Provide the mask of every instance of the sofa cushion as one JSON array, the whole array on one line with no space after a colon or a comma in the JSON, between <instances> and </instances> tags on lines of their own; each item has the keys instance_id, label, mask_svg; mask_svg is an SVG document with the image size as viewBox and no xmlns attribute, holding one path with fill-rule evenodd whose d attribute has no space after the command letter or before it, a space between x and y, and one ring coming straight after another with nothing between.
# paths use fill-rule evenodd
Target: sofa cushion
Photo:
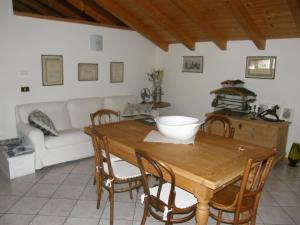
<instances>
[{"instance_id":1,"label":"sofa cushion","mask_svg":"<svg viewBox=\"0 0 300 225\"><path fill-rule=\"evenodd\" d=\"M131 103L136 104L137 101L135 96L131 95L124 95L122 96L110 96L104 97L104 108L113 110L123 112L127 104L127 103Z\"/></svg>"},{"instance_id":2,"label":"sofa cushion","mask_svg":"<svg viewBox=\"0 0 300 225\"><path fill-rule=\"evenodd\" d=\"M67 109L67 105L66 102L43 102L39 103L30 103L16 106L16 114L17 122L21 122L28 123L28 117L31 112L35 110L39 110L43 112L49 116L55 125L55 126L58 131L61 130L70 129L71 127L71 123Z\"/></svg>"},{"instance_id":3,"label":"sofa cushion","mask_svg":"<svg viewBox=\"0 0 300 225\"><path fill-rule=\"evenodd\" d=\"M73 128L71 129L70 129L59 131L59 136L55 137L51 136L46 136L45 139L45 145L46 149L53 149L66 146L78 144L77 143L89 142L92 139L87 135L85 134L82 129L77 129Z\"/></svg>"},{"instance_id":4,"label":"sofa cushion","mask_svg":"<svg viewBox=\"0 0 300 225\"><path fill-rule=\"evenodd\" d=\"M125 117L130 116L135 116L140 114L137 109L136 106L136 104L131 103L127 103L124 110L121 114L121 116Z\"/></svg>"},{"instance_id":5,"label":"sofa cushion","mask_svg":"<svg viewBox=\"0 0 300 225\"><path fill-rule=\"evenodd\" d=\"M90 115L90 113L93 113L103 108L103 98L99 97L92 97L88 98L83 98L71 99L67 102L67 106L71 121L72 127L75 128L81 128L85 126L87 126L91 124Z\"/></svg>"},{"instance_id":6,"label":"sofa cushion","mask_svg":"<svg viewBox=\"0 0 300 225\"><path fill-rule=\"evenodd\" d=\"M29 114L28 118L29 124L39 129L47 136L57 136L58 134L57 130L56 130L55 126L52 121L46 114L41 111L37 110L35 110Z\"/></svg>"},{"instance_id":7,"label":"sofa cushion","mask_svg":"<svg viewBox=\"0 0 300 225\"><path fill-rule=\"evenodd\" d=\"M128 102L124 110L121 115L121 116L125 117L128 116L145 115L151 115L152 109L153 104L151 103L137 104L133 104Z\"/></svg>"}]
</instances>

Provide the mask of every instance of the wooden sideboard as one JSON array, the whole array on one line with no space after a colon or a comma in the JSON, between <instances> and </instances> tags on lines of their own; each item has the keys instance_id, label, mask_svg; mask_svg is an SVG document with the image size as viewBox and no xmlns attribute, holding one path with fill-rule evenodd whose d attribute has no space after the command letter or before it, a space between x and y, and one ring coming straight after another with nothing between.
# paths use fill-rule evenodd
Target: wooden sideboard
<instances>
[{"instance_id":1,"label":"wooden sideboard","mask_svg":"<svg viewBox=\"0 0 300 225\"><path fill-rule=\"evenodd\" d=\"M273 148L274 146L278 152L275 159L275 163L285 157L285 152L288 133L289 123L287 122L271 122L263 120L259 118L256 120L252 120L249 115L241 117L226 115L222 115L231 120L232 124L235 129L234 139L235 139L261 146ZM217 126L213 128L218 134L218 129L222 129ZM210 113L205 115L208 116L214 113Z\"/></svg>"}]
</instances>

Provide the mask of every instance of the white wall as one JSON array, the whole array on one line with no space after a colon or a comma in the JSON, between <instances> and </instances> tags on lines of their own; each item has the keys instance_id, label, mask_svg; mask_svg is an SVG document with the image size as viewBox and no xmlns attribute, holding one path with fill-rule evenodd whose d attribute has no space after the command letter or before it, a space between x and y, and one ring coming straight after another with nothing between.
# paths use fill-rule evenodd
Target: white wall
<instances>
[{"instance_id":1,"label":"white wall","mask_svg":"<svg viewBox=\"0 0 300 225\"><path fill-rule=\"evenodd\" d=\"M70 98L96 96L130 94L139 94L140 89L145 86L146 81L146 73L152 70L154 65L155 49L154 45L135 32L87 25L46 20L17 16L13 15L11 0L1 0L0 5L0 117L0 139L13 137L16 136L14 109L15 105L30 102L60 100L64 100ZM63 55L63 65L64 85L42 87L41 62L41 54L54 54ZM99 70L98 77L98 81L78 81L77 63L82 62L98 63ZM111 84L109 74L110 61L123 61L125 64L125 82L120 84ZM89 35L96 34L102 35L104 44L103 51L97 52L89 50ZM26 93L20 93L20 86L30 86L30 92ZM22 70L28 71L28 76L19 75Z\"/></svg>"},{"instance_id":2,"label":"white wall","mask_svg":"<svg viewBox=\"0 0 300 225\"><path fill-rule=\"evenodd\" d=\"M220 87L220 82L229 79L240 79L245 81L245 87L257 93L257 100L261 103L266 103L277 104L288 107L293 107L295 111L293 123L290 126L288 139L287 152L292 142L300 142L300 100L299 86L300 84L300 39L288 39L284 40L268 40L266 50L257 50L253 43L249 41L236 41L228 43L228 50L224 51L220 50L212 43L198 43L195 51L190 51L181 45L171 45L169 52L163 52L157 49L156 63L157 67L165 70L165 76L163 86L165 93L163 99L171 102L172 106L168 109L168 113L194 116L200 118L204 118L204 114L213 110L211 103L214 96L210 95L210 91ZM263 79L245 79L245 70L246 56L258 56L256 55L276 56L277 60L275 80ZM195 55L204 56L204 72L196 74L181 72L182 62L182 56Z\"/></svg>"},{"instance_id":3,"label":"white wall","mask_svg":"<svg viewBox=\"0 0 300 225\"><path fill-rule=\"evenodd\" d=\"M298 115L300 110L299 91L299 79L300 39L274 40L269 40L265 51L257 50L253 43L249 41L236 41L228 43L228 50L222 52L213 43L198 43L195 51L190 51L181 45L170 45L170 52L163 52L141 36L135 32L108 28L23 17L13 15L11 0L1 0L0 7L0 139L16 136L14 109L15 105L28 102L62 100L78 97L113 95L134 93L138 94L141 88L152 85L146 79L146 73L152 70L156 63L156 68L163 68L166 75L163 82L164 94L163 99L171 102L172 106L166 111L169 113L195 116L203 119L205 113L212 111L210 105L213 98L208 92L219 87L221 81L228 79L243 79L246 83L246 87L258 93L258 101L262 103L277 103L283 106L292 106L295 110L294 120L290 127L288 142L288 150L292 141L300 142L300 120ZM277 56L277 62L275 80L249 79L244 79L246 55L268 55ZM41 54L63 54L64 74L64 86L42 87L41 64ZM77 77L77 62L90 62L99 64L99 80L91 82L78 82ZM204 74L181 73L182 59L183 55L204 55ZM125 82L121 84L110 84L109 79L109 61L125 61ZM103 35L104 43L104 50L100 52L89 51L88 43L89 34L96 34ZM20 86L30 86L30 93L24 93L20 92ZM22 70L28 71L28 76L20 76Z\"/></svg>"}]
</instances>

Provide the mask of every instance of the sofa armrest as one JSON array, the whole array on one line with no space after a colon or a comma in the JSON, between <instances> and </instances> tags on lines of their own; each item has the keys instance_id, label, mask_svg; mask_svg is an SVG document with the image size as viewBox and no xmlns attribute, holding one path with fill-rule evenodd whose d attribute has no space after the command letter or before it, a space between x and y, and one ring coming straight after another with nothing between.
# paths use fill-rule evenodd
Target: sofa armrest
<instances>
[{"instance_id":1,"label":"sofa armrest","mask_svg":"<svg viewBox=\"0 0 300 225\"><path fill-rule=\"evenodd\" d=\"M18 122L20 123L17 123L17 127L18 137L23 138L25 144L29 144L32 145L36 153L44 150L45 149L44 136L43 132L40 130L28 124L22 122Z\"/></svg>"}]
</instances>

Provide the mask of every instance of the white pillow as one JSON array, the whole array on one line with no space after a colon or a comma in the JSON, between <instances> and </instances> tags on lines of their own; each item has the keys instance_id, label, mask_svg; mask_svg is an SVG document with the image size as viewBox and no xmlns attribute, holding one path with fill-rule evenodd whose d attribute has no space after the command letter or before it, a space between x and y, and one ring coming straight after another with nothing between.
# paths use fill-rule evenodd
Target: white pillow
<instances>
[{"instance_id":1,"label":"white pillow","mask_svg":"<svg viewBox=\"0 0 300 225\"><path fill-rule=\"evenodd\" d=\"M52 121L46 114L41 111L37 110L35 110L31 112L28 117L29 124L39 129L47 136L58 136L58 132L55 127L54 123Z\"/></svg>"},{"instance_id":2,"label":"white pillow","mask_svg":"<svg viewBox=\"0 0 300 225\"><path fill-rule=\"evenodd\" d=\"M136 108L136 104L128 103L127 103L124 110L123 109L123 114L122 112L121 116L126 117L131 116L135 116L139 115L139 113Z\"/></svg>"},{"instance_id":3,"label":"white pillow","mask_svg":"<svg viewBox=\"0 0 300 225\"><path fill-rule=\"evenodd\" d=\"M139 113L140 114L147 115L151 115L151 113L153 105L152 103L145 103L143 104L138 104L137 103L136 108Z\"/></svg>"},{"instance_id":4,"label":"white pillow","mask_svg":"<svg viewBox=\"0 0 300 225\"><path fill-rule=\"evenodd\" d=\"M151 115L151 112L153 104L152 103L138 104L127 103L127 104L121 116L125 117L128 116L135 116L143 114L144 115Z\"/></svg>"}]
</instances>

